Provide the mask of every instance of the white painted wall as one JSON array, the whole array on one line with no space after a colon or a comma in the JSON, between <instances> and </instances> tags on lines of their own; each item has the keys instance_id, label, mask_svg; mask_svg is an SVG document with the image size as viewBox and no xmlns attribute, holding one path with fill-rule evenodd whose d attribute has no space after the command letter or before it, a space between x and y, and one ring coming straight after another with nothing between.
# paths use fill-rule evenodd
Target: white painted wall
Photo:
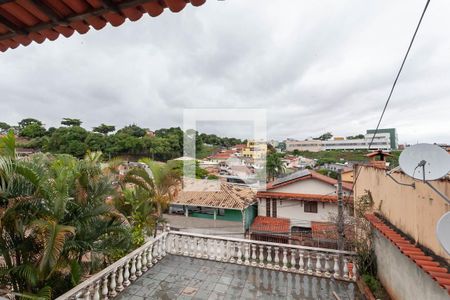
<instances>
[{"instance_id":1,"label":"white painted wall","mask_svg":"<svg viewBox=\"0 0 450 300\"><path fill-rule=\"evenodd\" d=\"M330 216L337 216L337 203L318 203L318 213L310 213L304 212L304 202L297 200L281 200L277 199L277 217L282 218L288 218L291 222L291 226L311 227L311 221L320 222L331 222ZM266 199L260 199L258 203L258 216L266 216ZM271 214L272 212L272 206L271 208Z\"/></svg>"},{"instance_id":2,"label":"white painted wall","mask_svg":"<svg viewBox=\"0 0 450 300\"><path fill-rule=\"evenodd\" d=\"M336 188L332 185L316 179L307 179L292 183L288 185L279 187L274 189L271 189L270 192L281 192L290 193L309 194L313 194L324 195L332 193L336 191Z\"/></svg>"},{"instance_id":3,"label":"white painted wall","mask_svg":"<svg viewBox=\"0 0 450 300\"><path fill-rule=\"evenodd\" d=\"M291 193L306 194L329 195L336 195L336 191L337 187L331 184L312 178L295 182L288 185L269 190L269 192L278 192ZM343 195L348 195L351 191L343 190Z\"/></svg>"}]
</instances>

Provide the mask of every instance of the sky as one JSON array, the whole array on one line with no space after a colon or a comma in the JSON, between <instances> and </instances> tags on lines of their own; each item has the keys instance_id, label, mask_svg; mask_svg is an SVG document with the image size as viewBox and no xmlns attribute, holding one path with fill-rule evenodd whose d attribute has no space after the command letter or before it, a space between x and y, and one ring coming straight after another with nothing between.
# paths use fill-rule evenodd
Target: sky
<instances>
[{"instance_id":1,"label":"sky","mask_svg":"<svg viewBox=\"0 0 450 300\"><path fill-rule=\"evenodd\" d=\"M355 135L375 127L426 0L370 1L227 0L223 1L207 0L206 4L197 8L189 5L180 13L174 14L167 10L156 19L146 15L136 22L129 21L117 28L108 25L99 32L92 28L86 35L75 34L68 39L61 37L57 41L21 47L0 54L0 120L14 125L23 118L32 117L41 120L48 126L57 126L63 117L80 118L87 129L102 123L111 124L119 128L132 123L151 129L183 125L183 109L266 109L268 138L280 140L287 138L304 139L329 131L338 136ZM450 17L450 0L432 0L380 127L397 129L400 143L433 142L450 143ZM208 133L244 138L253 133L250 122L203 121L197 128Z\"/></svg>"}]
</instances>

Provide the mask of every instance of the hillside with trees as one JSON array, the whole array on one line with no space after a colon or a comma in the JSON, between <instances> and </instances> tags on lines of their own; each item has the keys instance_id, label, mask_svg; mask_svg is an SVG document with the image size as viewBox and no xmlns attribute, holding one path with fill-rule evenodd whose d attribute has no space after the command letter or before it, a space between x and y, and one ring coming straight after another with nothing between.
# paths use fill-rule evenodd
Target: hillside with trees
<instances>
[{"instance_id":1,"label":"hillside with trees","mask_svg":"<svg viewBox=\"0 0 450 300\"><path fill-rule=\"evenodd\" d=\"M135 124L131 124L117 130L115 125L102 123L91 130L82 127L83 122L79 119L69 118L63 118L59 128L52 127L46 128L42 121L30 117L22 120L13 126L0 121L0 132L6 133L11 129L18 137L18 146L24 148L30 148L55 154L69 154L81 159L88 151L101 151L105 159L120 156L125 156L131 158L150 157L155 160L166 161L183 156L183 146L184 132L180 127L162 128L153 132L147 128L143 128ZM235 138L222 137L212 134L194 132L196 139L196 147L197 157L203 158L214 152L221 147L227 147L244 142Z\"/></svg>"}]
</instances>

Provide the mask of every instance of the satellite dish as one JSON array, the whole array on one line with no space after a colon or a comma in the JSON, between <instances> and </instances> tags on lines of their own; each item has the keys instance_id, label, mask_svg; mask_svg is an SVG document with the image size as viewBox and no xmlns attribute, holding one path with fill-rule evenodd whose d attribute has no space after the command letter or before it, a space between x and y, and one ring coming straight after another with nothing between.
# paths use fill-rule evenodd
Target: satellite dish
<instances>
[{"instance_id":1,"label":"satellite dish","mask_svg":"<svg viewBox=\"0 0 450 300\"><path fill-rule=\"evenodd\" d=\"M449 255L450 255L450 212L448 212L442 216L439 220L437 224L436 231L437 237L442 246Z\"/></svg>"},{"instance_id":2,"label":"satellite dish","mask_svg":"<svg viewBox=\"0 0 450 300\"><path fill-rule=\"evenodd\" d=\"M425 180L425 181L438 179L447 175L450 170L450 155L443 149L437 145L427 144L417 144L405 149L401 154L399 158L399 164L402 170L408 175L416 179Z\"/></svg>"}]
</instances>

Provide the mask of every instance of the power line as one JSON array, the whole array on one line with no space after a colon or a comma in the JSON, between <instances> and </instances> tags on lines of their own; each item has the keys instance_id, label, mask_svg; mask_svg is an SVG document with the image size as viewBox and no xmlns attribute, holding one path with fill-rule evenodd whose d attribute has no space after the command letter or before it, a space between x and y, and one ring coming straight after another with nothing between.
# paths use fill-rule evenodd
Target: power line
<instances>
[{"instance_id":1,"label":"power line","mask_svg":"<svg viewBox=\"0 0 450 300\"><path fill-rule=\"evenodd\" d=\"M387 108L390 101L398 80L402 71L407 58L414 42L416 36L428 7L431 0L427 0L427 1L424 8L411 40L409 44L409 46L405 55L402 62L392 86L386 102L383 109L379 119L374 133L369 144L368 149L370 151L373 142L377 133L378 133L379 127L381 123ZM352 194L354 192L354 188L359 177L361 170L361 168L359 168L358 172L355 178L352 190Z\"/></svg>"}]
</instances>

